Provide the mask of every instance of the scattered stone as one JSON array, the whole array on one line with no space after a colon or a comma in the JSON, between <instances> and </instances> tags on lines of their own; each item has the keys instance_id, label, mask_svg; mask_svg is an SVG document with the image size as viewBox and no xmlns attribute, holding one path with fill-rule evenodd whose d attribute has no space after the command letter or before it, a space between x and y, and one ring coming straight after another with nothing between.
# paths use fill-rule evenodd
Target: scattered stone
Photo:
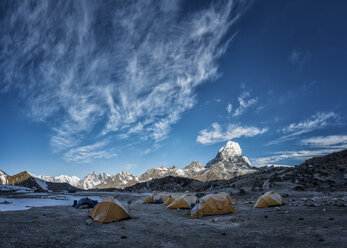
<instances>
[{"instance_id":1,"label":"scattered stone","mask_svg":"<svg viewBox=\"0 0 347 248\"><path fill-rule=\"evenodd\" d=\"M292 189L296 191L305 191L305 188L302 186L296 185L298 186L296 186L293 188Z\"/></svg>"},{"instance_id":2,"label":"scattered stone","mask_svg":"<svg viewBox=\"0 0 347 248\"><path fill-rule=\"evenodd\" d=\"M277 211L280 211L280 208L279 207L275 207L276 212Z\"/></svg>"},{"instance_id":3,"label":"scattered stone","mask_svg":"<svg viewBox=\"0 0 347 248\"><path fill-rule=\"evenodd\" d=\"M270 189L271 187L269 180L268 180L264 181L264 182L262 186L262 188L266 189Z\"/></svg>"},{"instance_id":4,"label":"scattered stone","mask_svg":"<svg viewBox=\"0 0 347 248\"><path fill-rule=\"evenodd\" d=\"M245 195L246 193L246 192L242 187L239 191L239 195Z\"/></svg>"},{"instance_id":5,"label":"scattered stone","mask_svg":"<svg viewBox=\"0 0 347 248\"><path fill-rule=\"evenodd\" d=\"M290 196L286 193L281 196L284 198L288 198ZM294 200L294 199L293 198L293 200Z\"/></svg>"},{"instance_id":6,"label":"scattered stone","mask_svg":"<svg viewBox=\"0 0 347 248\"><path fill-rule=\"evenodd\" d=\"M89 218L85 221L86 225L91 225L93 223L92 219Z\"/></svg>"}]
</instances>

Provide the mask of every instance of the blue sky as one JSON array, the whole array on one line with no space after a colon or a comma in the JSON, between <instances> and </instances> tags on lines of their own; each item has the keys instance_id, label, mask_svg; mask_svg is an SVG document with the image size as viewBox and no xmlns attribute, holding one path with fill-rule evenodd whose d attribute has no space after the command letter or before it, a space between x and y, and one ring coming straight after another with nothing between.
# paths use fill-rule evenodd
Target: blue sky
<instances>
[{"instance_id":1,"label":"blue sky","mask_svg":"<svg viewBox=\"0 0 347 248\"><path fill-rule=\"evenodd\" d=\"M91 171L115 174L123 170L139 175L150 168L163 165L183 167L193 161L199 161L204 164L214 157L218 149L229 139L239 143L244 153L254 165L271 164L298 164L309 157L322 155L347 148L346 113L347 73L347 33L345 28L347 5L344 1L270 1L220 1L213 3L205 1L133 1L106 2L101 1L47 2L2 1L0 5L0 47L2 56L0 62L0 168L11 175L26 169L34 173L55 176L64 174L82 177Z\"/></svg>"}]
</instances>

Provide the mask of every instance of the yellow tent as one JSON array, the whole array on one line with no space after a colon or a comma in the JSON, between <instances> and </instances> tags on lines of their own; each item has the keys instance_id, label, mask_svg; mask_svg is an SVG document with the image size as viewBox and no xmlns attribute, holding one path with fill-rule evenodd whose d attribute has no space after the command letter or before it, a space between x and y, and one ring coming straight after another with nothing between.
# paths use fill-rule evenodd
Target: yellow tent
<instances>
[{"instance_id":1,"label":"yellow tent","mask_svg":"<svg viewBox=\"0 0 347 248\"><path fill-rule=\"evenodd\" d=\"M154 203L155 202L155 198L157 198L160 196L157 194L152 194L152 195L147 197L143 202L144 203Z\"/></svg>"},{"instance_id":2,"label":"yellow tent","mask_svg":"<svg viewBox=\"0 0 347 248\"><path fill-rule=\"evenodd\" d=\"M175 201L175 200L179 198L184 194L178 193L174 194L172 194L168 196L168 198L164 201L163 205L169 205Z\"/></svg>"},{"instance_id":3,"label":"yellow tent","mask_svg":"<svg viewBox=\"0 0 347 248\"><path fill-rule=\"evenodd\" d=\"M175 201L168 205L167 209L172 209L183 208L190 209L191 205L192 204L196 204L197 200L197 197L194 195L190 194L186 194L176 199L175 200Z\"/></svg>"},{"instance_id":4,"label":"yellow tent","mask_svg":"<svg viewBox=\"0 0 347 248\"><path fill-rule=\"evenodd\" d=\"M168 200L164 201L163 205L168 205L175 201L175 198L171 195L166 199Z\"/></svg>"},{"instance_id":5,"label":"yellow tent","mask_svg":"<svg viewBox=\"0 0 347 248\"><path fill-rule=\"evenodd\" d=\"M143 202L144 203L161 203L165 202L169 197L170 195L171 194L163 192L165 193L157 194L152 194L152 195L147 197Z\"/></svg>"},{"instance_id":6,"label":"yellow tent","mask_svg":"<svg viewBox=\"0 0 347 248\"><path fill-rule=\"evenodd\" d=\"M101 223L107 223L121 220L131 218L129 214L117 200L112 198L106 198L100 203L95 206L90 213L89 216L93 218L93 221Z\"/></svg>"},{"instance_id":7,"label":"yellow tent","mask_svg":"<svg viewBox=\"0 0 347 248\"><path fill-rule=\"evenodd\" d=\"M162 193L160 193L159 196L161 200L163 203L166 202L171 195L172 194L170 194L166 192Z\"/></svg>"},{"instance_id":8,"label":"yellow tent","mask_svg":"<svg viewBox=\"0 0 347 248\"><path fill-rule=\"evenodd\" d=\"M267 192L258 198L257 202L255 203L254 208L264 208L272 206L279 206L284 204L284 200L283 199L278 193L274 192Z\"/></svg>"},{"instance_id":9,"label":"yellow tent","mask_svg":"<svg viewBox=\"0 0 347 248\"><path fill-rule=\"evenodd\" d=\"M200 199L199 203L191 210L191 214L192 218L198 218L203 216L204 215L215 215L228 213L232 212L235 213L238 211L231 205L236 203L227 193L221 192L222 193L214 194L209 194Z\"/></svg>"}]
</instances>

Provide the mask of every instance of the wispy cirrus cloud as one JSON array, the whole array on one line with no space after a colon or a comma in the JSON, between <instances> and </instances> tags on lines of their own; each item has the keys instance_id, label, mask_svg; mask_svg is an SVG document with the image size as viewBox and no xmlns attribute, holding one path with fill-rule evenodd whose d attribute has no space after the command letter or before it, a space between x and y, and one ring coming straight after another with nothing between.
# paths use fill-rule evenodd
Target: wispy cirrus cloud
<instances>
[{"instance_id":1,"label":"wispy cirrus cloud","mask_svg":"<svg viewBox=\"0 0 347 248\"><path fill-rule=\"evenodd\" d=\"M334 148L339 148L343 149L347 148L347 135L332 135L328 136L321 136L313 137L301 140L301 144L313 147L317 147Z\"/></svg>"},{"instance_id":2,"label":"wispy cirrus cloud","mask_svg":"<svg viewBox=\"0 0 347 248\"><path fill-rule=\"evenodd\" d=\"M312 56L310 52L308 51L304 51L296 49L292 49L294 50L291 50L288 58L291 63L298 69L296 70L301 70L306 63L310 60Z\"/></svg>"},{"instance_id":3,"label":"wispy cirrus cloud","mask_svg":"<svg viewBox=\"0 0 347 248\"><path fill-rule=\"evenodd\" d=\"M228 30L244 11L249 3L242 1L221 1L190 13L181 11L181 1L120 1L116 3L103 1L89 1L75 2L67 1L53 2L9 1L6 12L1 18L0 43L2 58L7 63L1 63L0 68L3 79L0 83L1 92L16 91L26 102L29 117L33 120L45 123L52 131L51 144L54 152L64 152L63 158L69 161L81 161L84 155L87 161L100 155L90 156L83 150L102 149L95 145L87 145L91 135L101 143L106 136L127 138L131 135L139 135L143 138L157 142L166 138L172 125L180 119L181 113L193 107L196 102L195 89L199 85L218 76L217 60L226 50L231 37L226 37Z\"/></svg>"},{"instance_id":4,"label":"wispy cirrus cloud","mask_svg":"<svg viewBox=\"0 0 347 248\"><path fill-rule=\"evenodd\" d=\"M220 124L216 123L213 123L211 129L205 129L200 131L200 133L197 138L197 142L201 143L202 144L212 144L224 141L231 140L235 138L246 137L252 137L266 132L269 130L266 128L262 128L262 129L255 127L244 126L240 126L235 124L228 124L224 129Z\"/></svg>"},{"instance_id":5,"label":"wispy cirrus cloud","mask_svg":"<svg viewBox=\"0 0 347 248\"><path fill-rule=\"evenodd\" d=\"M226 109L229 114L232 112L232 104L228 103Z\"/></svg>"},{"instance_id":6,"label":"wispy cirrus cloud","mask_svg":"<svg viewBox=\"0 0 347 248\"><path fill-rule=\"evenodd\" d=\"M247 109L253 106L258 100L258 98L257 97L253 98L252 97L249 91L243 91L241 95L238 98L239 105L237 109L236 107L234 114L233 112L233 117L239 116Z\"/></svg>"},{"instance_id":7,"label":"wispy cirrus cloud","mask_svg":"<svg viewBox=\"0 0 347 248\"><path fill-rule=\"evenodd\" d=\"M336 148L332 148L313 150L305 150L307 149L292 151L282 151L273 153L274 155L252 159L251 160L253 165L258 166L268 165L275 164L286 159L289 159L299 161L303 161L316 156L321 156L326 155L330 153L342 150L347 148L346 144L343 149L343 147Z\"/></svg>"},{"instance_id":8,"label":"wispy cirrus cloud","mask_svg":"<svg viewBox=\"0 0 347 248\"><path fill-rule=\"evenodd\" d=\"M301 121L297 123L293 123L284 128L278 131L283 134L285 134L279 138L276 139L269 142L268 145L276 144L279 143L294 139L298 137L302 134L308 133L313 131L315 130L322 129L328 126L331 126L336 125L340 123L340 118L338 114L334 112L318 112L307 119L303 121Z\"/></svg>"},{"instance_id":9,"label":"wispy cirrus cloud","mask_svg":"<svg viewBox=\"0 0 347 248\"><path fill-rule=\"evenodd\" d=\"M257 158L252 160L253 163L258 166L272 164L279 162L286 159L301 161L308 159L315 156L322 156L330 153L339 151L347 149L347 135L331 135L329 136L321 136L313 137L301 140L300 144L305 146L305 149L298 150L294 151L282 151L273 153L273 155L265 157Z\"/></svg>"},{"instance_id":10,"label":"wispy cirrus cloud","mask_svg":"<svg viewBox=\"0 0 347 248\"><path fill-rule=\"evenodd\" d=\"M81 163L89 163L97 159L106 159L111 158L117 156L117 153L109 149L106 149L107 143L108 142L102 141L94 144L70 149L67 153L64 154L64 159L67 161Z\"/></svg>"}]
</instances>

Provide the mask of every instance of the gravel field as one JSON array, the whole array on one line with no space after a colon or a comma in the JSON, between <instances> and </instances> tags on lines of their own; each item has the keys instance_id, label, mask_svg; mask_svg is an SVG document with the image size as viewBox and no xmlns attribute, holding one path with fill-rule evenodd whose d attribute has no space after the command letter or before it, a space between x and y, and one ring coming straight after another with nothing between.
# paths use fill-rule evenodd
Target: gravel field
<instances>
[{"instance_id":1,"label":"gravel field","mask_svg":"<svg viewBox=\"0 0 347 248\"><path fill-rule=\"evenodd\" d=\"M90 209L78 209L68 206L35 207L28 210L0 212L0 247L346 247L347 239L347 192L318 192L310 191L300 192L287 190L282 187L276 191L285 196L285 206L262 209L255 209L251 207L262 192L253 192L247 189L245 195L240 195L235 191L231 197L237 201L236 208L240 211L235 214L208 216L197 219L193 219L186 214L186 210L167 210L165 206L152 204L142 204L145 194L118 194L117 199L128 207L127 201L131 201L130 208L132 219L108 224L95 223L88 225L86 221ZM117 193L110 193L114 197ZM231 193L231 189L225 191ZM107 192L101 196L107 196Z\"/></svg>"}]
</instances>

